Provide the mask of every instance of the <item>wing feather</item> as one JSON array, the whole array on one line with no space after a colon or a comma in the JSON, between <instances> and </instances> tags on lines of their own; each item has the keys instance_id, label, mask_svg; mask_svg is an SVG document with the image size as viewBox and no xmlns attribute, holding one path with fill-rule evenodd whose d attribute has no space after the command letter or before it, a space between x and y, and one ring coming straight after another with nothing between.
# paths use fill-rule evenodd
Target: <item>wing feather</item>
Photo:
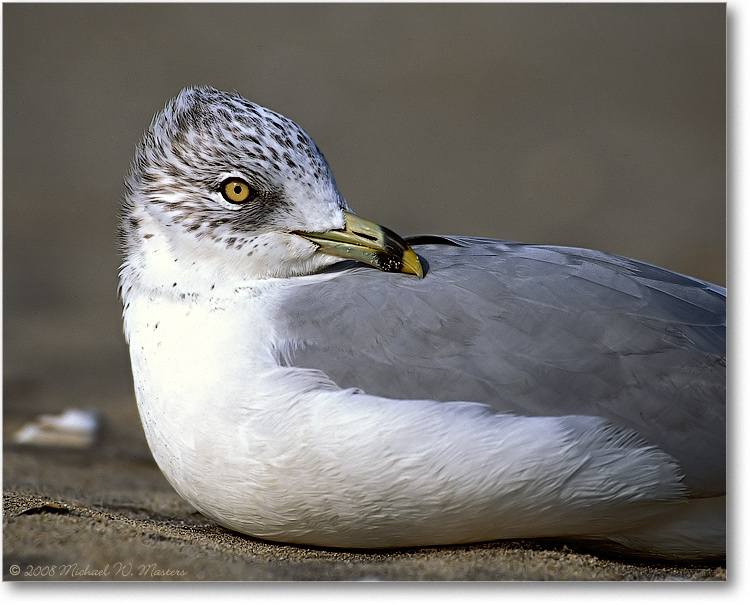
<instances>
[{"instance_id":1,"label":"wing feather","mask_svg":"<svg viewBox=\"0 0 750 605\"><path fill-rule=\"evenodd\" d=\"M430 236L411 242L430 268L423 280L352 265L333 268L326 279L291 289L282 324L288 327L288 365L320 369L340 385L391 398L483 402L498 411L533 416L591 415L605 418L616 426L630 428L680 461L689 489L696 495L722 494L725 488L725 406L726 294L723 288L629 259L581 249L528 245L475 238L439 238Z\"/></svg>"}]
</instances>

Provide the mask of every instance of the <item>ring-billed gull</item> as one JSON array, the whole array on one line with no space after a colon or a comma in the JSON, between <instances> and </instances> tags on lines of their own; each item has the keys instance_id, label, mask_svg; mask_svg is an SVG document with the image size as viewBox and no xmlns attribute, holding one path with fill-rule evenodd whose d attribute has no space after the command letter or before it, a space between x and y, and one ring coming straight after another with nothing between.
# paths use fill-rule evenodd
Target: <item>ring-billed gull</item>
<instances>
[{"instance_id":1,"label":"ring-billed gull","mask_svg":"<svg viewBox=\"0 0 750 605\"><path fill-rule=\"evenodd\" d=\"M521 537L568 536L605 542L622 551L679 559L722 557L725 552L725 289L656 267L595 251L458 237L420 236L407 240L353 214L337 187L328 164L312 139L292 121L235 95L200 86L185 89L156 116L138 148L127 178L121 225L124 254L119 283L139 411L154 458L176 491L205 515L234 530L269 540L335 547L372 548L462 543Z\"/></svg>"}]
</instances>

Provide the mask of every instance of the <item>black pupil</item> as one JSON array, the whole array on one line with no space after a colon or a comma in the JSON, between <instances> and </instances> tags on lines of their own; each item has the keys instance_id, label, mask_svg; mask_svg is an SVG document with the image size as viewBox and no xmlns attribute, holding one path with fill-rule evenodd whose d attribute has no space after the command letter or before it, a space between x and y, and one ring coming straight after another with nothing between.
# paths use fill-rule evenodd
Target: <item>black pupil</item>
<instances>
[{"instance_id":1,"label":"black pupil","mask_svg":"<svg viewBox=\"0 0 750 605\"><path fill-rule=\"evenodd\" d=\"M238 195L241 194L242 190L242 187L239 185L235 185L234 189L234 193Z\"/></svg>"}]
</instances>

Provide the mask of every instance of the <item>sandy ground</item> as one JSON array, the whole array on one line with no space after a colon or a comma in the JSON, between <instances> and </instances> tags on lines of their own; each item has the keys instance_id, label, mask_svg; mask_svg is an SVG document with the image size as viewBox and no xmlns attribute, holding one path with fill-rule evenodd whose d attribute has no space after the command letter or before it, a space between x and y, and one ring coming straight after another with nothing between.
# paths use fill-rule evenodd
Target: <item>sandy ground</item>
<instances>
[{"instance_id":1,"label":"sandy ground","mask_svg":"<svg viewBox=\"0 0 750 605\"><path fill-rule=\"evenodd\" d=\"M617 560L588 552L582 546L558 541L506 541L473 545L384 551L349 551L301 547L264 542L221 528L195 511L172 490L153 461L139 427L135 407L127 400L107 404L100 438L94 447L80 451L9 444L11 434L23 424L22 410L34 407L32 395L21 392L6 399L5 438L3 469L3 580L51 580L66 581L251 580L274 581L294 580L405 581L428 580L456 581L471 580L726 580L726 567L718 564L675 567L671 565Z\"/></svg>"},{"instance_id":2,"label":"sandy ground","mask_svg":"<svg viewBox=\"0 0 750 605\"><path fill-rule=\"evenodd\" d=\"M588 579L725 579L724 567L670 567L613 561L563 543L515 542L391 552L343 552L268 544L223 530L196 514L170 489L151 459L137 416L116 291L117 269L116 225L123 178L135 144L155 112L185 85L208 84L238 92L299 122L324 150L342 191L357 212L402 234L447 233L589 247L622 254L723 284L726 270L726 8L724 4L624 5L207 5L3 4L3 547L5 580L438 579ZM105 427L96 447L79 453L12 445L12 432L39 414L90 407L101 413Z\"/></svg>"},{"instance_id":3,"label":"sandy ground","mask_svg":"<svg viewBox=\"0 0 750 605\"><path fill-rule=\"evenodd\" d=\"M727 580L724 566L683 566L621 563L581 552L561 543L553 544L530 541L507 541L464 546L364 552L317 549L267 543L223 529L207 520L174 494L154 466L143 461L109 459L80 465L88 481L94 476L120 477L105 494L81 494L80 489L48 482L45 489L34 489L29 486L6 490L3 497L5 548L4 580L191 580L310 580L381 581L554 580ZM13 452L9 466L35 471L40 467L37 455ZM47 470L61 474L67 470L63 464L44 464ZM126 490L121 485L124 476L133 487Z\"/></svg>"}]
</instances>

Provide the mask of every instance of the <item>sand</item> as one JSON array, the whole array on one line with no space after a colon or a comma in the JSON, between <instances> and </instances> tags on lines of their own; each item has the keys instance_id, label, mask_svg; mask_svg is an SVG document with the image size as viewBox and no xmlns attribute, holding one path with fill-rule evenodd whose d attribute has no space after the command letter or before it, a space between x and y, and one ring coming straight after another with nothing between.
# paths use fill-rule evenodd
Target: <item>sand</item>
<instances>
[{"instance_id":1,"label":"sand","mask_svg":"<svg viewBox=\"0 0 750 605\"><path fill-rule=\"evenodd\" d=\"M726 580L726 567L717 564L675 566L661 563L618 560L563 541L506 541L458 546L378 551L354 551L303 547L265 542L224 529L198 513L172 490L151 458L139 426L134 402L123 401L121 406L110 406L101 436L94 447L82 450L14 445L10 438L24 420L15 407L6 408L3 493L4 579L20 581L201 581L243 580L256 581L323 580L357 581L580 580L596 581L645 580Z\"/></svg>"}]
</instances>

